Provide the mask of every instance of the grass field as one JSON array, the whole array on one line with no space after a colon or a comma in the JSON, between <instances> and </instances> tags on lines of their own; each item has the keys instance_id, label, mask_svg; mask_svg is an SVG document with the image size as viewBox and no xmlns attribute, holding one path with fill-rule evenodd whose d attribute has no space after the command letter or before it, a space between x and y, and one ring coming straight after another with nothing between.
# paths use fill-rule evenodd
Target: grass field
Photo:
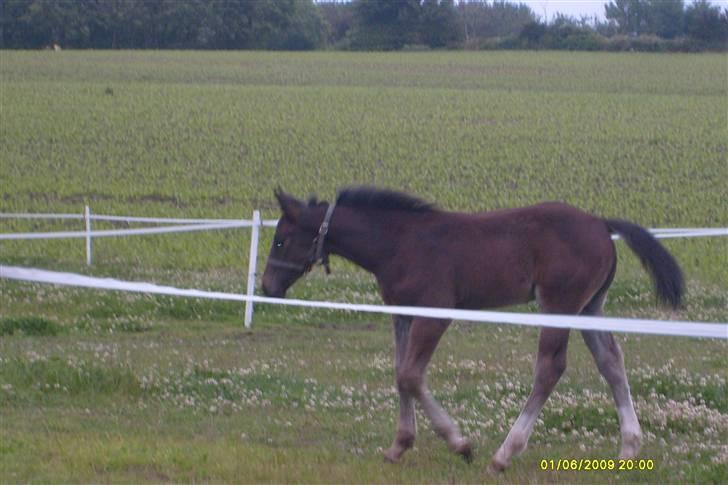
<instances>
[{"instance_id":1,"label":"grass field","mask_svg":"<svg viewBox=\"0 0 728 485\"><path fill-rule=\"evenodd\" d=\"M718 54L680 55L495 52L388 53L0 52L0 212L80 212L87 202L95 213L185 217L248 217L257 207L266 219L277 217L272 190L279 185L297 195L331 198L343 184L374 184L408 191L453 210L483 210L560 199L605 216L625 218L649 227L728 226L725 58ZM193 481L224 482L490 482L486 466L529 392L537 332L531 329L457 324L448 332L430 367L431 389L476 444L476 462L469 466L451 455L422 419L416 447L399 466L384 465L379 452L394 436L396 401L391 365L391 331L385 317L257 306L253 331L242 329L240 304L118 294L0 281L0 481L82 482ZM593 472L541 471L541 459L616 458L618 429L610 395L577 335L570 348L569 369L545 409L525 454L505 473L505 482L724 481L728 478L728 346L722 341L620 336L645 438L642 458L655 460L653 471ZM92 269L86 269L82 240L0 242L0 262L240 293L245 282L248 233L232 231L97 240ZM607 314L728 322L728 241L722 238L666 242L685 270L689 288L685 308L673 314L655 306L649 280L634 257L620 245L620 267L607 307ZM331 277L314 272L291 291L291 297L379 303L373 279L335 258ZM0 232L81 229L79 223L0 220ZM272 233L263 232L261 265Z\"/></svg>"}]
</instances>

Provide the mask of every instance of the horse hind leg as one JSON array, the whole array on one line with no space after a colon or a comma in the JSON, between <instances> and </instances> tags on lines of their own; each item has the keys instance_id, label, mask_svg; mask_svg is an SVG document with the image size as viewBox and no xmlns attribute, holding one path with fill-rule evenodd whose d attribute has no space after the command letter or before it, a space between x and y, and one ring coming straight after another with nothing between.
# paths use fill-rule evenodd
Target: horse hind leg
<instances>
[{"instance_id":1,"label":"horse hind leg","mask_svg":"<svg viewBox=\"0 0 728 485\"><path fill-rule=\"evenodd\" d=\"M462 436L459 429L452 419L431 394L425 382L425 371L441 337L450 324L450 320L440 320L421 318L415 318L411 326L405 358L397 372L397 386L401 393L409 394L419 401L424 413L428 418L437 434L447 441L450 450L460 455L468 462L472 460L472 449L470 441Z\"/></svg>"},{"instance_id":2,"label":"horse hind leg","mask_svg":"<svg viewBox=\"0 0 728 485\"><path fill-rule=\"evenodd\" d=\"M622 440L619 459L630 459L636 457L641 447L641 431L638 419L635 412L626 375L622 350L610 332L583 330L582 334L584 341L592 354L598 369L611 388L618 415ZM602 309L605 295L602 295L598 298L594 298L581 314L590 315L602 315Z\"/></svg>"},{"instance_id":3,"label":"horse hind leg","mask_svg":"<svg viewBox=\"0 0 728 485\"><path fill-rule=\"evenodd\" d=\"M414 398L410 393L406 392L402 389L398 389L399 393L400 404L398 429L392 444L384 453L385 460L393 463L398 461L407 450L413 447L416 435L416 419L414 403ZM394 316L395 356L395 374L399 375L405 356L412 318L403 316Z\"/></svg>"},{"instance_id":4,"label":"horse hind leg","mask_svg":"<svg viewBox=\"0 0 728 485\"><path fill-rule=\"evenodd\" d=\"M511 459L524 451L533 428L544 405L566 368L566 360L569 335L569 329L547 328L542 328L539 339L538 355L536 359L534 384L531 392L519 416L509 432L506 438L493 457L491 463L491 471L502 472L510 463Z\"/></svg>"}]
</instances>

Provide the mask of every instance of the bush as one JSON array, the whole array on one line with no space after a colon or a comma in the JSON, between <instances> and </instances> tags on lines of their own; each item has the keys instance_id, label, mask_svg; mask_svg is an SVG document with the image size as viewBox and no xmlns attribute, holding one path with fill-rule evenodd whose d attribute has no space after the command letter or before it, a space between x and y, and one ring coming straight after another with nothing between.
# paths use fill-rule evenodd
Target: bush
<instances>
[{"instance_id":1,"label":"bush","mask_svg":"<svg viewBox=\"0 0 728 485\"><path fill-rule=\"evenodd\" d=\"M598 50L602 49L601 36L593 30L589 28L567 23L554 24L549 25L538 22L533 22L525 25L518 38L519 47L523 48L540 49L573 50Z\"/></svg>"},{"instance_id":2,"label":"bush","mask_svg":"<svg viewBox=\"0 0 728 485\"><path fill-rule=\"evenodd\" d=\"M663 52L667 50L669 42L655 35L641 35L631 39L630 46L632 50L647 52Z\"/></svg>"},{"instance_id":3,"label":"bush","mask_svg":"<svg viewBox=\"0 0 728 485\"><path fill-rule=\"evenodd\" d=\"M707 50L717 50L724 51L727 46L723 43L708 44L693 37L679 37L671 39L666 39L653 34L636 36L616 35L609 37L604 36L589 27L582 26L571 23L559 23L549 25L537 22L532 22L524 27L518 37L514 38L492 39L483 39L476 46L482 49L517 49L522 48L533 49L576 50L594 51L598 50L615 51L668 52L697 52Z\"/></svg>"},{"instance_id":4,"label":"bush","mask_svg":"<svg viewBox=\"0 0 728 485\"><path fill-rule=\"evenodd\" d=\"M562 26L560 27L550 27L544 39L545 46L550 49L569 50L601 50L600 35L590 29L568 26Z\"/></svg>"}]
</instances>

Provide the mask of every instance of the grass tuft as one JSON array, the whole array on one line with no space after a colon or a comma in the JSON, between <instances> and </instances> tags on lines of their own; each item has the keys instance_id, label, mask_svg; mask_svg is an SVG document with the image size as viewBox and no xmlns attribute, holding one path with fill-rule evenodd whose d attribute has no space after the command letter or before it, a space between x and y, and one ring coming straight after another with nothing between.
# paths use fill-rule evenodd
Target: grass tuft
<instances>
[{"instance_id":1,"label":"grass tuft","mask_svg":"<svg viewBox=\"0 0 728 485\"><path fill-rule=\"evenodd\" d=\"M58 324L44 318L33 317L8 318L0 320L0 336L19 334L27 336L54 336L59 334L62 329Z\"/></svg>"}]
</instances>

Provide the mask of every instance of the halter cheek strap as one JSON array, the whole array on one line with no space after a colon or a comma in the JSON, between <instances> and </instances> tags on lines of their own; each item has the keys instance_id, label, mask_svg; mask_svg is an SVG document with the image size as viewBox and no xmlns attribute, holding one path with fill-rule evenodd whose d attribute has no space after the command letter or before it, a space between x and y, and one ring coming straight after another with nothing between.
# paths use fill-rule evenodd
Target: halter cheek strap
<instances>
[{"instance_id":1,"label":"halter cheek strap","mask_svg":"<svg viewBox=\"0 0 728 485\"><path fill-rule=\"evenodd\" d=\"M318 235L315 241L316 247L315 254L312 263L313 266L319 261L324 267L327 275L331 273L329 263L328 254L324 254L324 243L329 229L330 223L335 207L335 202L331 202L328 207L323 221L319 229Z\"/></svg>"}]
</instances>

